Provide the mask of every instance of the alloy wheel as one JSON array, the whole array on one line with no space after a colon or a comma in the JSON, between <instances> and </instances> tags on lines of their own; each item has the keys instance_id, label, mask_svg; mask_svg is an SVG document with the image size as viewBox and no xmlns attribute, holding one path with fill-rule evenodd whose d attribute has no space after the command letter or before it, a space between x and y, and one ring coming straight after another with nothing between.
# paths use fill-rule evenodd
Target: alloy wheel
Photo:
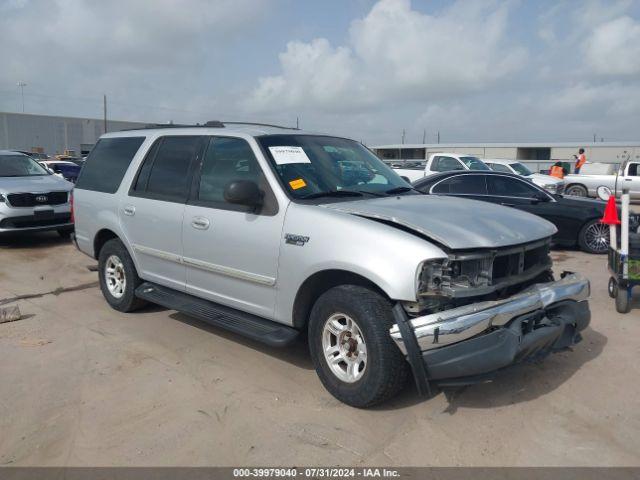
<instances>
[{"instance_id":1,"label":"alloy wheel","mask_svg":"<svg viewBox=\"0 0 640 480\"><path fill-rule=\"evenodd\" d=\"M336 313L329 317L325 323L322 335L322 346L326 362L335 376L346 383L354 383L363 377L367 363L367 350L364 337L360 328L354 320L346 314Z\"/></svg>"}]
</instances>

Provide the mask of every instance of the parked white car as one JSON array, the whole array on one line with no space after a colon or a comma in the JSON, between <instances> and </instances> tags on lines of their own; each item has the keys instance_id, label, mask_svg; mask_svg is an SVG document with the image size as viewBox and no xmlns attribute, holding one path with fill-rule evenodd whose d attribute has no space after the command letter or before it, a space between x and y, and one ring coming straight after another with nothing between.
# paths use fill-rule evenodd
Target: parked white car
<instances>
[{"instance_id":1,"label":"parked white car","mask_svg":"<svg viewBox=\"0 0 640 480\"><path fill-rule=\"evenodd\" d=\"M499 172L516 174L522 176L551 193L560 194L564 192L565 182L558 178L548 175L533 172L525 165L517 160L501 159L483 159L484 163L489 166L492 170Z\"/></svg>"},{"instance_id":2,"label":"parked white car","mask_svg":"<svg viewBox=\"0 0 640 480\"><path fill-rule=\"evenodd\" d=\"M459 170L483 170L487 171L491 169L480 159L472 155L456 153L435 153L430 155L429 159L424 167L420 164L419 166L412 168L407 167L403 168L392 166L397 174L412 182L433 174L443 172Z\"/></svg>"}]
</instances>

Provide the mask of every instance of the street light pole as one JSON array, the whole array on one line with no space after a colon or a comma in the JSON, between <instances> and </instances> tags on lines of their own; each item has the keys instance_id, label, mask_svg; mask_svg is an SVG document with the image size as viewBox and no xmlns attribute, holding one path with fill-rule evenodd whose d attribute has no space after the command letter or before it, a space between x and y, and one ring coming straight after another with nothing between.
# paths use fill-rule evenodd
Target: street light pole
<instances>
[{"instance_id":1,"label":"street light pole","mask_svg":"<svg viewBox=\"0 0 640 480\"><path fill-rule=\"evenodd\" d=\"M24 100L24 87L28 85L24 82L20 81L18 83L17 81L17 86L20 87L21 91L22 103L22 113L26 112L25 111Z\"/></svg>"}]
</instances>

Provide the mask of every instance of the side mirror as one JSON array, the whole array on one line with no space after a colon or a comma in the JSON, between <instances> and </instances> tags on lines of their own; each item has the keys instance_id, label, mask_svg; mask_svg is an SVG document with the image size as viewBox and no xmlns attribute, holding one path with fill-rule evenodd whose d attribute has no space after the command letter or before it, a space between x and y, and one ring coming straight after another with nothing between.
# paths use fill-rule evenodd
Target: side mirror
<instances>
[{"instance_id":1,"label":"side mirror","mask_svg":"<svg viewBox=\"0 0 640 480\"><path fill-rule=\"evenodd\" d=\"M252 181L241 180L231 182L227 185L224 191L224 199L229 203L248 206L256 208L262 205L263 201L263 195L256 183Z\"/></svg>"},{"instance_id":2,"label":"side mirror","mask_svg":"<svg viewBox=\"0 0 640 480\"><path fill-rule=\"evenodd\" d=\"M604 201L608 201L608 200L612 193L610 189L611 188L609 188L605 186L599 186L596 190L597 197Z\"/></svg>"}]
</instances>

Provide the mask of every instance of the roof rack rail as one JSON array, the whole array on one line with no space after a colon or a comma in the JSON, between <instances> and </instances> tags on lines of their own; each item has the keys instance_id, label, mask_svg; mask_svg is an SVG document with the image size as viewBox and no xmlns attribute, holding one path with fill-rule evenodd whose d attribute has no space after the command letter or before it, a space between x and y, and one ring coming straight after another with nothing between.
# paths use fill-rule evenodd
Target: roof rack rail
<instances>
[{"instance_id":1,"label":"roof rack rail","mask_svg":"<svg viewBox=\"0 0 640 480\"><path fill-rule=\"evenodd\" d=\"M246 125L259 126L277 128L291 130L299 130L299 128L295 127L291 127L279 125L263 123L250 122L232 121L223 121L222 123L226 125L226 124L235 125Z\"/></svg>"},{"instance_id":2,"label":"roof rack rail","mask_svg":"<svg viewBox=\"0 0 640 480\"><path fill-rule=\"evenodd\" d=\"M241 125L258 126L276 128L290 130L299 130L299 128L271 124L251 122L224 121L212 120L206 122L203 124L198 123L196 124L178 124L172 123L158 124L160 123L152 124L148 124L141 127L124 129L120 131L126 131L150 129L169 128L225 128L225 125Z\"/></svg>"}]
</instances>

